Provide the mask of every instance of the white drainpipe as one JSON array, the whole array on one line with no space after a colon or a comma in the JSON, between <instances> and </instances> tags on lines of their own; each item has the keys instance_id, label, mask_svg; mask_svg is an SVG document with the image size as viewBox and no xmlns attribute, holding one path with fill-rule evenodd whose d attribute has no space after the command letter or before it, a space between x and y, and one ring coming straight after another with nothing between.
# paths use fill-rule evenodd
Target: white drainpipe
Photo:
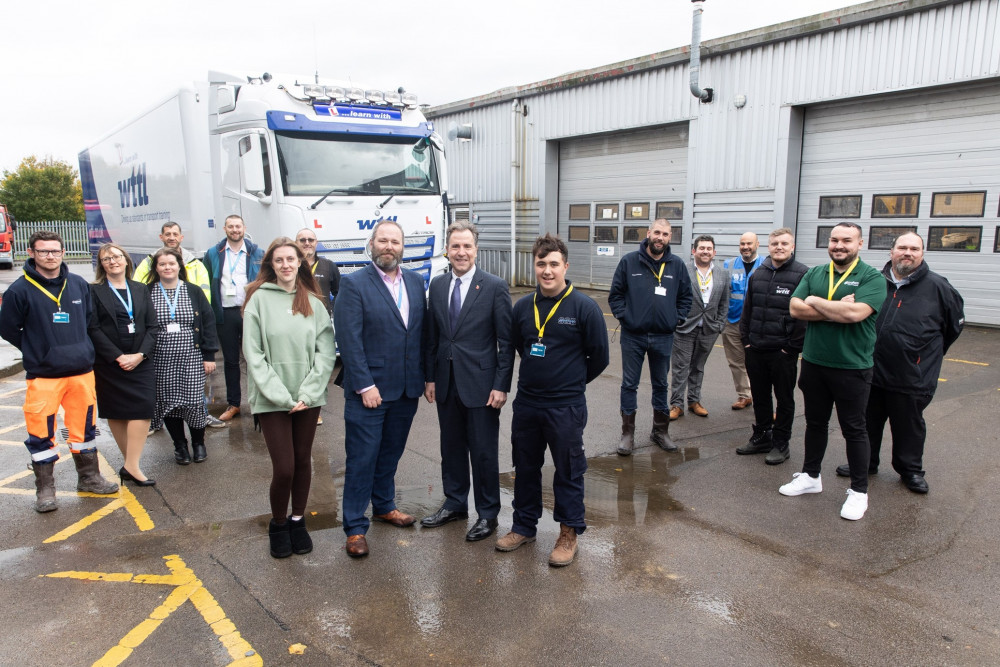
<instances>
[{"instance_id":1,"label":"white drainpipe","mask_svg":"<svg viewBox=\"0 0 1000 667\"><path fill-rule=\"evenodd\" d=\"M690 50L690 89L693 95L703 103L711 103L714 97L712 88L701 89L699 84L700 70L701 24L704 0L692 0L694 7L692 30L692 40Z\"/></svg>"},{"instance_id":2,"label":"white drainpipe","mask_svg":"<svg viewBox=\"0 0 1000 667\"><path fill-rule=\"evenodd\" d=\"M517 117L520 111L520 98L515 98L512 103L511 112L511 126L510 130L511 144L511 159L510 186L511 190L510 231L509 283L512 287L515 283L516 272L515 268L516 264L516 191L518 171L517 136Z\"/></svg>"}]
</instances>

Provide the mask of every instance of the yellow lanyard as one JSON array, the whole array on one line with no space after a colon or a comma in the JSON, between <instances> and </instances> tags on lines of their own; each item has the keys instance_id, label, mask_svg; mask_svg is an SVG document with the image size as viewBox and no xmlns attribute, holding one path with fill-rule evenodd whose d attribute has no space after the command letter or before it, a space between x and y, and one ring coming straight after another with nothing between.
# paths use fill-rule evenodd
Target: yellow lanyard
<instances>
[{"instance_id":1,"label":"yellow lanyard","mask_svg":"<svg viewBox=\"0 0 1000 667\"><path fill-rule=\"evenodd\" d=\"M50 299L57 303L57 311L61 312L61 298L69 279L64 279L64 283L57 297L51 296L53 295L25 272L24 276L26 280L37 288Z\"/></svg>"},{"instance_id":2,"label":"yellow lanyard","mask_svg":"<svg viewBox=\"0 0 1000 667\"><path fill-rule=\"evenodd\" d=\"M317 257L313 264L312 263L311 271L312 275L315 275L316 269L318 265L318 259Z\"/></svg>"},{"instance_id":3,"label":"yellow lanyard","mask_svg":"<svg viewBox=\"0 0 1000 667\"><path fill-rule=\"evenodd\" d=\"M665 266L665 262L662 262L658 274L654 271L651 270L654 276L656 276L658 283L662 285L662 276L664 272Z\"/></svg>"},{"instance_id":4,"label":"yellow lanyard","mask_svg":"<svg viewBox=\"0 0 1000 667\"><path fill-rule=\"evenodd\" d=\"M836 291L851 273L857 265L860 258L856 258L850 267L834 285L834 264L831 260L829 267L829 287L827 300L833 300L833 297Z\"/></svg>"},{"instance_id":5,"label":"yellow lanyard","mask_svg":"<svg viewBox=\"0 0 1000 667\"><path fill-rule=\"evenodd\" d=\"M539 337L539 343L544 335L544 329L548 322L553 316L561 303L573 290L573 286L571 284L564 294L556 303L551 310L546 318L544 323L540 323L540 315L537 306L537 290L536 292L533 301L535 324Z\"/></svg>"},{"instance_id":6,"label":"yellow lanyard","mask_svg":"<svg viewBox=\"0 0 1000 667\"><path fill-rule=\"evenodd\" d=\"M708 285L711 281L714 268L713 266L703 280L701 274L700 270L696 270L696 272L701 290L704 292Z\"/></svg>"}]
</instances>

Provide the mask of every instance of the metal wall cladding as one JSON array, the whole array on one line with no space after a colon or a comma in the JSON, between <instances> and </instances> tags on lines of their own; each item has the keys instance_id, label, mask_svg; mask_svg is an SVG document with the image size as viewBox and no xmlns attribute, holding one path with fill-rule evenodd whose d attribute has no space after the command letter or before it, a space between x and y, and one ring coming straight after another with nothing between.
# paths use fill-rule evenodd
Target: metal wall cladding
<instances>
[{"instance_id":1,"label":"metal wall cladding","mask_svg":"<svg viewBox=\"0 0 1000 667\"><path fill-rule=\"evenodd\" d=\"M1000 75L1000 0L967 0L900 14L907 3L899 2L843 15L844 27L786 38L787 33L815 31L807 22L775 34L770 43L766 33L757 38L758 45L735 49L743 43L724 38L705 42L702 58L701 86L714 88L716 102L700 105L688 91L688 65L686 61L624 75L613 65L603 69L606 77L573 86L572 74L553 84L553 90L527 85L523 100L529 112L522 120L521 172L518 198L543 199L545 142L691 120L689 187L695 192L775 188L779 141L779 109L785 105L805 105L924 87L933 87ZM474 201L510 199L510 100L493 105L433 117L443 134L451 121L474 124L472 142L447 141L453 192L459 199ZM879 11L890 16L850 24ZM738 95L747 98L742 109L733 104ZM711 6L704 20L711 21Z\"/></svg>"}]
</instances>

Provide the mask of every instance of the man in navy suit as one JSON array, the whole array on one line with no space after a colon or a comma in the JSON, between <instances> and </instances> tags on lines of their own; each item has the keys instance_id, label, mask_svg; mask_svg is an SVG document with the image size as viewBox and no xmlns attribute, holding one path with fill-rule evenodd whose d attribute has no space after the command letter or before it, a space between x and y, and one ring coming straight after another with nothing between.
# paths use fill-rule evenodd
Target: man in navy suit
<instances>
[{"instance_id":1,"label":"man in navy suit","mask_svg":"<svg viewBox=\"0 0 1000 667\"><path fill-rule=\"evenodd\" d=\"M346 551L352 558L365 556L369 553L365 535L370 524L365 514L370 502L375 519L400 527L411 526L416 519L396 509L394 478L424 386L422 354L422 333L425 308L424 281L418 274L400 267L404 246L404 230L393 220L382 220L376 224L368 246L374 262L363 269L343 277L334 309L334 321L343 368L339 381L345 392L345 436L346 464L343 499L343 527L347 536Z\"/></svg>"},{"instance_id":2,"label":"man in navy suit","mask_svg":"<svg viewBox=\"0 0 1000 667\"><path fill-rule=\"evenodd\" d=\"M466 534L466 541L481 541L495 532L500 506L498 448L500 408L505 404L512 380L514 351L511 336L511 299L505 281L476 267L478 230L472 222L462 221L448 226L446 245L452 273L436 277L431 283L428 296L429 310L425 323L425 396L428 402L436 403L439 416L442 478L445 502L437 512L421 520L422 527L438 527L451 521L468 519L469 469L471 462L474 497L478 520Z\"/></svg>"}]
</instances>

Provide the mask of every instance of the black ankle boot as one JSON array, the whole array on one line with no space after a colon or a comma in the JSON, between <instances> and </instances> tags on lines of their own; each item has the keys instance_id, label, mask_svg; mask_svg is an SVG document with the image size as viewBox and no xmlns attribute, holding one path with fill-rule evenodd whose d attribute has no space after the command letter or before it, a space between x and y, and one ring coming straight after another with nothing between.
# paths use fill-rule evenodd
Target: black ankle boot
<instances>
[{"instance_id":1,"label":"black ankle boot","mask_svg":"<svg viewBox=\"0 0 1000 667\"><path fill-rule=\"evenodd\" d=\"M287 521L292 551L296 554L302 555L310 553L313 548L313 543L306 529L304 517L294 521L290 516Z\"/></svg>"},{"instance_id":2,"label":"black ankle boot","mask_svg":"<svg viewBox=\"0 0 1000 667\"><path fill-rule=\"evenodd\" d=\"M186 440L182 441L174 441L175 453L175 461L180 465L187 465L191 463L191 456L188 449L188 444Z\"/></svg>"},{"instance_id":3,"label":"black ankle boot","mask_svg":"<svg viewBox=\"0 0 1000 667\"><path fill-rule=\"evenodd\" d=\"M192 442L193 456L193 462L198 463L203 462L207 457L207 453L206 448L204 442Z\"/></svg>"},{"instance_id":4,"label":"black ankle boot","mask_svg":"<svg viewBox=\"0 0 1000 667\"><path fill-rule=\"evenodd\" d=\"M270 555L275 558L285 558L291 556L293 552L290 538L289 527L289 522L278 525L275 520L271 519L269 526Z\"/></svg>"}]
</instances>

